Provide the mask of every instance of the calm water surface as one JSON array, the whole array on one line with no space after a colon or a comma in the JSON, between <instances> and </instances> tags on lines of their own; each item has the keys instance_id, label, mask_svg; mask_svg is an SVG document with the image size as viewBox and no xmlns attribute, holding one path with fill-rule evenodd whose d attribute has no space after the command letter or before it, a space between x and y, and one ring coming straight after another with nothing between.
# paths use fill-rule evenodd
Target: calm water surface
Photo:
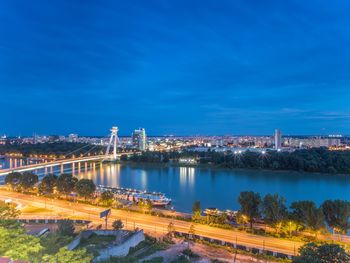
<instances>
[{"instance_id":1,"label":"calm water surface","mask_svg":"<svg viewBox=\"0 0 350 263\"><path fill-rule=\"evenodd\" d=\"M338 175L309 174L293 172L284 172L241 170L233 170L202 168L184 167L167 167L155 165L123 164L112 164L109 163L101 165L81 165L79 172L76 164L73 174L81 178L88 178L93 180L97 184L115 187L120 187L133 188L151 191L157 191L165 193L167 197L172 198L175 209L184 212L190 212L193 202L197 200L201 202L203 208L210 207L216 207L220 209L229 209L238 210L238 206L237 197L241 191L253 191L258 192L262 195L269 193L277 193L285 197L289 203L295 200L312 200L319 204L328 199L339 199L350 200L350 176ZM42 176L50 171L40 170L36 172ZM65 172L72 172L72 166L65 167ZM58 167L53 170L54 173L60 173L60 168Z\"/></svg>"}]
</instances>

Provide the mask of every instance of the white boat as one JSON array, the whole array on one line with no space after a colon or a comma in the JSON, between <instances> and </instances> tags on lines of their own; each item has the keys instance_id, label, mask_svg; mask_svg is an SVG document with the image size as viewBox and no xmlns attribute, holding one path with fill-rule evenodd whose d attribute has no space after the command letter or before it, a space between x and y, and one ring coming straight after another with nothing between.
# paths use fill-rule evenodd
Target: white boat
<instances>
[{"instance_id":1,"label":"white boat","mask_svg":"<svg viewBox=\"0 0 350 263\"><path fill-rule=\"evenodd\" d=\"M166 197L163 193L155 192L150 192L134 189L119 188L104 186L101 185L97 187L97 192L111 191L117 199L121 199L137 203L137 202L145 200L150 200L153 206L166 206L170 204L171 203L171 199Z\"/></svg>"}]
</instances>

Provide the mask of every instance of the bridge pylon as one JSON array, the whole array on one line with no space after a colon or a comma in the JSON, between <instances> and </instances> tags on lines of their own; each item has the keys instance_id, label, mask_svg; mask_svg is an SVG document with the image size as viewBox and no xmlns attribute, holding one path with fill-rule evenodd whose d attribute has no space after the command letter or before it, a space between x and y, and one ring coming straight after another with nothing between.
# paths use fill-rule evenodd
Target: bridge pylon
<instances>
[{"instance_id":1,"label":"bridge pylon","mask_svg":"<svg viewBox=\"0 0 350 263\"><path fill-rule=\"evenodd\" d=\"M114 126L113 126L110 131L111 131L110 139L108 144L106 152L106 156L108 156L110 153L110 149L113 144L113 159L116 160L117 160L117 146L119 141L118 134L118 127Z\"/></svg>"}]
</instances>

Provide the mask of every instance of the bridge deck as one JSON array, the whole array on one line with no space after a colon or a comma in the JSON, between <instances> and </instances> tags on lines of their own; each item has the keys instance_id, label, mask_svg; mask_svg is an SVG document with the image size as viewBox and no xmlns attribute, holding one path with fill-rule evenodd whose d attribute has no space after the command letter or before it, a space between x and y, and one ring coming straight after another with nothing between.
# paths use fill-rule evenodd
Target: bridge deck
<instances>
[{"instance_id":1,"label":"bridge deck","mask_svg":"<svg viewBox=\"0 0 350 263\"><path fill-rule=\"evenodd\" d=\"M99 155L97 156L92 156L77 158L65 159L57 160L50 162L34 164L19 167L0 170L0 177L8 174L12 172L20 172L31 171L39 169L52 167L55 166L69 164L81 162L94 161L109 159L113 159L113 155Z\"/></svg>"}]
</instances>

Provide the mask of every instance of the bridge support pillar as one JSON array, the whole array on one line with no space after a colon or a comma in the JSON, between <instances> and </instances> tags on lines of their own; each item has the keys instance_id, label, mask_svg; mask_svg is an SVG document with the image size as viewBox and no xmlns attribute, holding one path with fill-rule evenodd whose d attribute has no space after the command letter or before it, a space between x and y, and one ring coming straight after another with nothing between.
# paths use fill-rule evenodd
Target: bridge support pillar
<instances>
[{"instance_id":1,"label":"bridge support pillar","mask_svg":"<svg viewBox=\"0 0 350 263\"><path fill-rule=\"evenodd\" d=\"M78 173L80 173L81 167L81 163L79 161L78 163Z\"/></svg>"},{"instance_id":2,"label":"bridge support pillar","mask_svg":"<svg viewBox=\"0 0 350 263\"><path fill-rule=\"evenodd\" d=\"M109 142L107 148L106 152L106 156L108 156L110 151L111 145L113 148L113 159L116 160L117 160L117 145L119 140L118 138L118 134L117 134L119 129L117 129L119 128L115 126L111 128L111 134Z\"/></svg>"},{"instance_id":3,"label":"bridge support pillar","mask_svg":"<svg viewBox=\"0 0 350 263\"><path fill-rule=\"evenodd\" d=\"M64 172L64 165L62 163L60 166L60 173L63 174Z\"/></svg>"}]
</instances>

